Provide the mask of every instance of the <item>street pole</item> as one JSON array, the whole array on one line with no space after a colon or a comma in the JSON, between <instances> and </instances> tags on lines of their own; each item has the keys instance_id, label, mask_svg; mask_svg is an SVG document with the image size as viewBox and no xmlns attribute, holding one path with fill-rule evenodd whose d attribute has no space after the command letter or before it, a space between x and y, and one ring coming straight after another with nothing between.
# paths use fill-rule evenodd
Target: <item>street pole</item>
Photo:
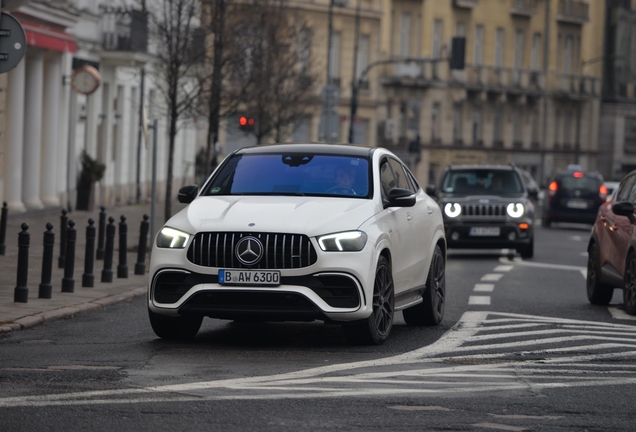
<instances>
[{"instance_id":1,"label":"street pole","mask_svg":"<svg viewBox=\"0 0 636 432\"><path fill-rule=\"evenodd\" d=\"M150 227L150 241L152 246L154 241L155 231L156 205L156 179L157 157L157 148L158 126L158 121L155 117L152 128L153 129L152 168L151 191L151 204Z\"/></svg>"},{"instance_id":2,"label":"street pole","mask_svg":"<svg viewBox=\"0 0 636 432\"><path fill-rule=\"evenodd\" d=\"M219 133L222 92L222 71L224 43L225 0L218 0L216 13L212 15L215 21L214 30L214 45L213 72L209 104L209 112L208 133L206 147L206 170L211 168L211 162L217 157L216 150L216 145L218 141Z\"/></svg>"},{"instance_id":3,"label":"street pole","mask_svg":"<svg viewBox=\"0 0 636 432\"><path fill-rule=\"evenodd\" d=\"M360 85L357 76L357 64L359 44L360 10L361 6L361 0L358 0L357 3L355 21L355 40L354 45L353 68L353 72L351 84L351 102L350 117L348 141L351 145L354 141L354 125L357 109L357 102L359 86Z\"/></svg>"},{"instance_id":4,"label":"street pole","mask_svg":"<svg viewBox=\"0 0 636 432\"><path fill-rule=\"evenodd\" d=\"M141 69L140 88L139 120L138 140L137 147L136 176L136 203L139 204L141 199L141 148L144 120L143 116L144 110L145 76L145 68L143 65ZM142 12L146 14L146 0L142 0Z\"/></svg>"},{"instance_id":5,"label":"street pole","mask_svg":"<svg viewBox=\"0 0 636 432\"><path fill-rule=\"evenodd\" d=\"M543 109L541 155L539 170L539 185L544 187L546 174L545 163L546 157L547 135L548 103L548 85L549 81L548 72L549 55L550 21L550 0L545 0L545 19L544 42L544 62L543 66L544 76L543 103Z\"/></svg>"},{"instance_id":6,"label":"street pole","mask_svg":"<svg viewBox=\"0 0 636 432\"><path fill-rule=\"evenodd\" d=\"M332 126L331 121L332 101L329 95L329 90L332 83L331 70L331 53L333 34L333 14L334 0L330 0L328 11L328 36L326 81L323 112L324 113L323 136L325 142L331 142L331 134Z\"/></svg>"}]
</instances>

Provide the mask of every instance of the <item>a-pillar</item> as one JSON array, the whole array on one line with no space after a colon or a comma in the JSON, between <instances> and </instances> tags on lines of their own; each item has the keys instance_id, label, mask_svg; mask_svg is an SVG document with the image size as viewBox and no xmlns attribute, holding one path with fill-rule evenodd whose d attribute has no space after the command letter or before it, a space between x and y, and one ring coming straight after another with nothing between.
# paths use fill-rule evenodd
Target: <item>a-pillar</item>
<instances>
[{"instance_id":1,"label":"a-pillar","mask_svg":"<svg viewBox=\"0 0 636 432\"><path fill-rule=\"evenodd\" d=\"M44 57L41 51L34 50L27 58L26 69L25 110L23 168L23 201L28 209L42 209L43 205L40 199L40 182L42 131L43 88L44 72Z\"/></svg>"},{"instance_id":2,"label":"a-pillar","mask_svg":"<svg viewBox=\"0 0 636 432\"><path fill-rule=\"evenodd\" d=\"M61 64L61 56L55 55L56 56L46 61L44 65L44 106L42 126L44 133L42 136L42 160L40 186L40 194L43 204L48 207L59 206L59 198L57 195L57 180L56 175L59 168L57 162L59 141L60 114L61 90L62 81Z\"/></svg>"},{"instance_id":3,"label":"a-pillar","mask_svg":"<svg viewBox=\"0 0 636 432\"><path fill-rule=\"evenodd\" d=\"M26 59L23 59L18 66L9 72L8 80L6 109L7 122L6 129L7 137L6 146L7 144L6 152L5 199L11 212L23 212L27 210L22 201L22 173L24 120L25 69L25 65Z\"/></svg>"}]
</instances>

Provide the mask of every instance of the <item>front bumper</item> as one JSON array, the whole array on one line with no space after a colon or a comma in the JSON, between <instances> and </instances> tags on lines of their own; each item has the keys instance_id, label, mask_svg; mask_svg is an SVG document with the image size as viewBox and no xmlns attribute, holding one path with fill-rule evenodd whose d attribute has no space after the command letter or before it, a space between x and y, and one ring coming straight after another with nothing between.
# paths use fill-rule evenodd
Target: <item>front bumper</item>
<instances>
[{"instance_id":1,"label":"front bumper","mask_svg":"<svg viewBox=\"0 0 636 432\"><path fill-rule=\"evenodd\" d=\"M525 219L513 222L488 222L473 220L475 221L445 221L445 228L447 243L449 248L466 248L477 249L500 248L507 248L516 249L526 247L532 242L533 236L533 228L531 219ZM471 228L499 228L499 235L495 236L479 236L471 235ZM527 224L529 228L525 229L519 228L521 224Z\"/></svg>"},{"instance_id":2,"label":"front bumper","mask_svg":"<svg viewBox=\"0 0 636 432\"><path fill-rule=\"evenodd\" d=\"M372 310L372 295L375 267L372 263L377 262L375 248L368 243L364 250L359 252L319 252L317 262L310 266L297 269L280 269L281 283L277 286L251 286L223 285L218 282L218 268L199 266L187 261L185 250L160 249L155 247L152 254L148 295L148 307L155 313L168 316L199 315L223 319L255 319L275 321L310 321L314 320L337 321L351 321L367 318Z\"/></svg>"}]
</instances>

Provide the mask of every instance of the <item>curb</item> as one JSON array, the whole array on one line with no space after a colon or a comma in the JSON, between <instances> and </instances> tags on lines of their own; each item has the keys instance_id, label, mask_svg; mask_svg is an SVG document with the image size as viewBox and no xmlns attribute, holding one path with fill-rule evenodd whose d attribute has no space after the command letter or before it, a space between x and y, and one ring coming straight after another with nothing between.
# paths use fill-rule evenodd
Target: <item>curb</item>
<instances>
[{"instance_id":1,"label":"curb","mask_svg":"<svg viewBox=\"0 0 636 432\"><path fill-rule=\"evenodd\" d=\"M123 301L129 301L135 298L146 294L148 288L144 287L139 287L126 292L121 293L100 298L83 304L64 307L52 310L42 312L17 319L11 322L0 325L0 335L14 331L28 329L43 323L65 318L71 317L80 313L103 309L108 306Z\"/></svg>"}]
</instances>

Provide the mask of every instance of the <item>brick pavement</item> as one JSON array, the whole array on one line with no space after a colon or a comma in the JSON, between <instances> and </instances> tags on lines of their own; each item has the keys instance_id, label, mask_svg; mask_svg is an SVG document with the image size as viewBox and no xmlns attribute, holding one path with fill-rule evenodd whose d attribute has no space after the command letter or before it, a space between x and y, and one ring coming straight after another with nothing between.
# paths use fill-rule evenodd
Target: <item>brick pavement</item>
<instances>
[{"instance_id":1,"label":"brick pavement","mask_svg":"<svg viewBox=\"0 0 636 432\"><path fill-rule=\"evenodd\" d=\"M10 214L7 221L6 246L5 255L0 255L0 334L16 330L29 328L47 321L68 317L83 312L98 309L119 301L129 300L138 296L145 295L148 275L149 254L146 254L146 275L134 275L140 227L144 214L150 214L150 203L106 208L107 218L113 216L117 227L121 215L125 215L128 226L127 243L127 254L128 278L117 278L117 268L119 261L119 229L117 229L113 259L113 283L101 283L101 274L104 267L104 260L95 260L93 271L95 279L93 288L82 288L82 275L84 271L86 232L89 218L93 218L97 228L99 216L99 209L92 211L70 211L67 216L76 223L77 239L75 252L74 285L74 293L65 293L61 292L64 269L58 267L58 258L60 254L60 224L61 208L17 214ZM14 291L17 283L18 235L24 222L29 225L30 240L28 282L28 303L14 303ZM49 222L54 225L55 239L52 280L53 291L51 299L39 299L38 294L42 271L43 243L43 235ZM163 205L157 205L156 230L163 225ZM176 203L175 211L183 207Z\"/></svg>"}]
</instances>

